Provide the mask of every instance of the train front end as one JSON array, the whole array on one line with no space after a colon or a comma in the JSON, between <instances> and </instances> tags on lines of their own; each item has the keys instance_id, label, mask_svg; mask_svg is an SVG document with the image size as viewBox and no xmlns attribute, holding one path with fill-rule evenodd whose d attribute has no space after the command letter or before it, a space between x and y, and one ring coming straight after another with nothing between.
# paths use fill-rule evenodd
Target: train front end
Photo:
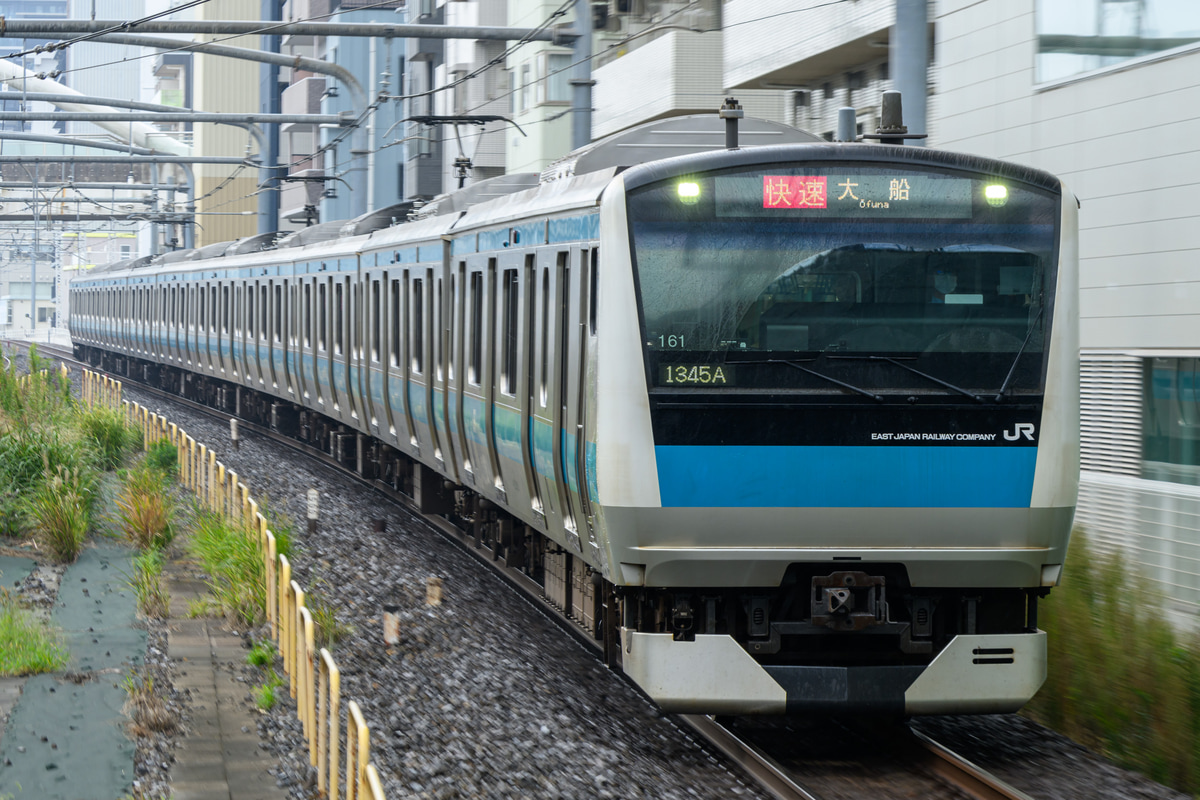
<instances>
[{"instance_id":1,"label":"train front end","mask_svg":"<svg viewBox=\"0 0 1200 800\"><path fill-rule=\"evenodd\" d=\"M799 145L701 154L633 168L614 180L601 203L600 319L594 393L596 526L621 609L621 666L663 709L699 713L781 713L813 710L902 714L1006 712L1023 706L1045 679L1046 643L1037 626L1037 601L1059 580L1074 511L1078 466L1078 346L1075 200L1047 173L996 161L918 148L862 145Z\"/></svg>"}]
</instances>

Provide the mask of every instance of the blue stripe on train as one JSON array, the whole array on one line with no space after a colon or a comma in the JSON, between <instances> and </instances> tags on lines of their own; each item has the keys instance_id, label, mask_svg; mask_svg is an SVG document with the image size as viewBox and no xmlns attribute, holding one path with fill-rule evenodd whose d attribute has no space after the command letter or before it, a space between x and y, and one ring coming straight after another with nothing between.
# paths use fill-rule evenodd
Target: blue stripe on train
<instances>
[{"instance_id":1,"label":"blue stripe on train","mask_svg":"<svg viewBox=\"0 0 1200 800\"><path fill-rule=\"evenodd\" d=\"M659 446L655 448L662 506L667 507L923 507L973 508L1028 507L1031 499L1037 447L908 447L834 446L812 447Z\"/></svg>"}]
</instances>

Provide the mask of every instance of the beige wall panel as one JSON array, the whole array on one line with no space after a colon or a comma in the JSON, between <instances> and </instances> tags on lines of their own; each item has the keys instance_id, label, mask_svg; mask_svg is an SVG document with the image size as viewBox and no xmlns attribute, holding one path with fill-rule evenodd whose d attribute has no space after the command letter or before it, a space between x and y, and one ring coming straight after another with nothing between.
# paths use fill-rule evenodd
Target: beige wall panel
<instances>
[{"instance_id":1,"label":"beige wall panel","mask_svg":"<svg viewBox=\"0 0 1200 800\"><path fill-rule=\"evenodd\" d=\"M1087 342L1088 349L1193 348L1200 342L1200 314L1172 316L1154 314L1142 316L1130 316L1119 318L1087 317L1080 319L1081 341Z\"/></svg>"},{"instance_id":2,"label":"beige wall panel","mask_svg":"<svg viewBox=\"0 0 1200 800\"><path fill-rule=\"evenodd\" d=\"M1117 226L1080 232L1081 259L1113 255L1144 255L1148 257L1155 252L1173 252L1179 250L1192 250L1194 260L1200 260L1196 254L1200 249L1200 244L1197 240L1197 225L1181 225L1178 220L1166 220L1138 225L1136 235L1129 230L1130 226Z\"/></svg>"},{"instance_id":3,"label":"beige wall panel","mask_svg":"<svg viewBox=\"0 0 1200 800\"><path fill-rule=\"evenodd\" d=\"M1196 257L1188 248L1170 251L1152 251L1130 255L1112 256L1090 259L1084 262L1080 277L1081 289L1117 288L1140 285L1160 285L1178 282L1188 282L1197 280ZM1192 248L1200 247L1200 236L1193 236Z\"/></svg>"},{"instance_id":4,"label":"beige wall panel","mask_svg":"<svg viewBox=\"0 0 1200 800\"><path fill-rule=\"evenodd\" d=\"M725 26L725 86L735 86L842 44L890 27L894 20L894 0L859 0L831 5L824 0L731 0L723 6L723 22Z\"/></svg>"}]
</instances>

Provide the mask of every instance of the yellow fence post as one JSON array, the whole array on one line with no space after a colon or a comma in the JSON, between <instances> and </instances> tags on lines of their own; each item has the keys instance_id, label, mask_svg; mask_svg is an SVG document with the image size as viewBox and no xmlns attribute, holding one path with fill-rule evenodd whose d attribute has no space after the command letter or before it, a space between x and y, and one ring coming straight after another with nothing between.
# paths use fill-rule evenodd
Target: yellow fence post
<instances>
[{"instance_id":1,"label":"yellow fence post","mask_svg":"<svg viewBox=\"0 0 1200 800\"><path fill-rule=\"evenodd\" d=\"M215 451L208 451L207 479L208 493L209 498L208 503L209 510L216 510L216 499L217 489L216 484L217 464Z\"/></svg>"},{"instance_id":2,"label":"yellow fence post","mask_svg":"<svg viewBox=\"0 0 1200 800\"><path fill-rule=\"evenodd\" d=\"M374 765L367 765L366 770L366 780L371 796L371 800L385 800L382 784L379 774Z\"/></svg>"},{"instance_id":3,"label":"yellow fence post","mask_svg":"<svg viewBox=\"0 0 1200 800\"><path fill-rule=\"evenodd\" d=\"M317 718L318 732L318 790L326 789L330 800L338 800L338 758L340 718L339 714L340 696L340 673L328 649L322 648L320 652L320 668L319 705Z\"/></svg>"},{"instance_id":4,"label":"yellow fence post","mask_svg":"<svg viewBox=\"0 0 1200 800\"><path fill-rule=\"evenodd\" d=\"M278 598L278 585L276 581L276 565L277 553L275 537L269 530L264 530L264 535L266 559L266 582L267 588L266 605L267 619L272 636L278 641L278 618L276 613Z\"/></svg>"},{"instance_id":5,"label":"yellow fence post","mask_svg":"<svg viewBox=\"0 0 1200 800\"><path fill-rule=\"evenodd\" d=\"M315 708L314 697L315 683L313 679L314 673L314 626L311 613L306 607L300 607L298 619L302 638L298 643L297 654L299 662L299 690L297 696L297 707L304 732L309 744L310 758L310 765L316 766L317 762L315 728L314 730Z\"/></svg>"},{"instance_id":6,"label":"yellow fence post","mask_svg":"<svg viewBox=\"0 0 1200 800\"><path fill-rule=\"evenodd\" d=\"M278 558L279 564L278 587L276 613L278 618L277 635L277 642L281 652L285 652L285 644L287 635L288 619L287 593L291 578L291 570L290 563L286 555L279 554ZM285 654L285 672L288 668L288 662Z\"/></svg>"},{"instance_id":7,"label":"yellow fence post","mask_svg":"<svg viewBox=\"0 0 1200 800\"><path fill-rule=\"evenodd\" d=\"M346 771L346 800L359 800L362 796L361 792L369 759L369 732L357 703L351 700L348 705L347 738Z\"/></svg>"},{"instance_id":8,"label":"yellow fence post","mask_svg":"<svg viewBox=\"0 0 1200 800\"><path fill-rule=\"evenodd\" d=\"M300 667L298 657L299 643L303 634L302 623L299 612L304 606L305 593L294 579L290 582L291 612L293 617L289 621L289 641L288 646L292 668L290 673L290 696L294 699L298 697L298 685ZM299 706L299 699L296 704Z\"/></svg>"}]
</instances>

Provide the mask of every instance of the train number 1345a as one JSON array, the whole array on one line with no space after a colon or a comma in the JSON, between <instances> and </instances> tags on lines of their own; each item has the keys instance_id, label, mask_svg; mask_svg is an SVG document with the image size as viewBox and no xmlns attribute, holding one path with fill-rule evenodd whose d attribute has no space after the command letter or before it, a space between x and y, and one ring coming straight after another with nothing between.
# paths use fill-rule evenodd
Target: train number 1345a
<instances>
[{"instance_id":1,"label":"train number 1345a","mask_svg":"<svg viewBox=\"0 0 1200 800\"><path fill-rule=\"evenodd\" d=\"M733 369L728 365L671 365L665 364L660 366L659 385L725 386L731 385L733 381Z\"/></svg>"}]
</instances>

